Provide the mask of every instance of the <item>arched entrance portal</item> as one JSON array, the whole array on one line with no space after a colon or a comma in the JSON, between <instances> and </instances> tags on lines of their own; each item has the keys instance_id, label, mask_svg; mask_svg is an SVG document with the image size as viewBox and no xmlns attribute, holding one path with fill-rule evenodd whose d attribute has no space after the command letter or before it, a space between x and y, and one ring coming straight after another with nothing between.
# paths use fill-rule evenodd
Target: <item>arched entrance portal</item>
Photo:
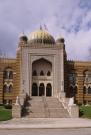
<instances>
[{"instance_id":1,"label":"arched entrance portal","mask_svg":"<svg viewBox=\"0 0 91 135\"><path fill-rule=\"evenodd\" d=\"M52 96L52 87L50 83L48 83L46 87L46 96Z\"/></svg>"},{"instance_id":2,"label":"arched entrance portal","mask_svg":"<svg viewBox=\"0 0 91 135\"><path fill-rule=\"evenodd\" d=\"M38 87L36 83L33 83L32 86L32 96L38 96Z\"/></svg>"},{"instance_id":3,"label":"arched entrance portal","mask_svg":"<svg viewBox=\"0 0 91 135\"><path fill-rule=\"evenodd\" d=\"M40 83L39 90L39 96L43 96L45 93L45 87L43 83Z\"/></svg>"}]
</instances>

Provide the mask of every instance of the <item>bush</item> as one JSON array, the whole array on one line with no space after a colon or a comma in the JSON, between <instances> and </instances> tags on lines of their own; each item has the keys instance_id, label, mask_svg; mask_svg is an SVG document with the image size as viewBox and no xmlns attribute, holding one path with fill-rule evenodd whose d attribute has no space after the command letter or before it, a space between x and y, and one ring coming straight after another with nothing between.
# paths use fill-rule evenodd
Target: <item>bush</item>
<instances>
[{"instance_id":1,"label":"bush","mask_svg":"<svg viewBox=\"0 0 91 135\"><path fill-rule=\"evenodd\" d=\"M3 104L0 104L0 106L3 106Z\"/></svg>"},{"instance_id":2,"label":"bush","mask_svg":"<svg viewBox=\"0 0 91 135\"><path fill-rule=\"evenodd\" d=\"M89 106L84 106L84 105L80 107L80 117L86 118L90 118L91 120L91 105Z\"/></svg>"},{"instance_id":3,"label":"bush","mask_svg":"<svg viewBox=\"0 0 91 135\"><path fill-rule=\"evenodd\" d=\"M12 105L8 104L6 104L4 105L5 109L12 109Z\"/></svg>"},{"instance_id":4,"label":"bush","mask_svg":"<svg viewBox=\"0 0 91 135\"><path fill-rule=\"evenodd\" d=\"M5 107L3 106L1 107L0 105L0 121L10 120L12 117L12 111L9 109L5 109Z\"/></svg>"}]
</instances>

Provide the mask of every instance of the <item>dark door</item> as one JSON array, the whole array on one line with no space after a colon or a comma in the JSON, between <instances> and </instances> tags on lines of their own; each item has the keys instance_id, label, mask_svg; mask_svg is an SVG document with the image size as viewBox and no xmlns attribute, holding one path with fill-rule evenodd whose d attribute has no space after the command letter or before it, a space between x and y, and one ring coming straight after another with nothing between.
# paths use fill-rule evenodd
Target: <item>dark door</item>
<instances>
[{"instance_id":1,"label":"dark door","mask_svg":"<svg viewBox=\"0 0 91 135\"><path fill-rule=\"evenodd\" d=\"M38 96L38 88L36 83L33 83L32 88L32 96Z\"/></svg>"},{"instance_id":2,"label":"dark door","mask_svg":"<svg viewBox=\"0 0 91 135\"><path fill-rule=\"evenodd\" d=\"M43 83L41 83L39 87L39 96L44 96L44 94L45 88Z\"/></svg>"},{"instance_id":3,"label":"dark door","mask_svg":"<svg viewBox=\"0 0 91 135\"><path fill-rule=\"evenodd\" d=\"M46 96L52 96L52 87L50 83L48 85L47 83L46 92Z\"/></svg>"}]
</instances>

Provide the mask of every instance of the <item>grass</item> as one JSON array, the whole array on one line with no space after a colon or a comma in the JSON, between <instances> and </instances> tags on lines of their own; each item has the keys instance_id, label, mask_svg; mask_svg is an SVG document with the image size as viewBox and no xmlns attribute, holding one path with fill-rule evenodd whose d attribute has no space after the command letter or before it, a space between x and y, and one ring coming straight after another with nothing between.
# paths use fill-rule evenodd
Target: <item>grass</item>
<instances>
[{"instance_id":1,"label":"grass","mask_svg":"<svg viewBox=\"0 0 91 135\"><path fill-rule=\"evenodd\" d=\"M90 118L91 120L91 106L86 106L82 105L84 106L80 106L80 117L85 118Z\"/></svg>"},{"instance_id":2,"label":"grass","mask_svg":"<svg viewBox=\"0 0 91 135\"><path fill-rule=\"evenodd\" d=\"M0 121L4 121L8 120L12 118L12 110L10 109L5 109L4 106L0 106Z\"/></svg>"}]
</instances>

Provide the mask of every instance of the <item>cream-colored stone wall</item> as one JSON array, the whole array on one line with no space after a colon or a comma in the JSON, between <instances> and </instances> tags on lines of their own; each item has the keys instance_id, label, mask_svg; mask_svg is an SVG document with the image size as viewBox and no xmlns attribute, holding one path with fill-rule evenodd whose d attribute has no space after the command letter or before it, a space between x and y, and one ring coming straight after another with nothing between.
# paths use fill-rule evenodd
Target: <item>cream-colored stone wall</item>
<instances>
[{"instance_id":1,"label":"cream-colored stone wall","mask_svg":"<svg viewBox=\"0 0 91 135\"><path fill-rule=\"evenodd\" d=\"M44 46L46 45L38 46L36 48L36 45L30 46L32 45L28 46L22 47L22 54L21 52L22 56L21 69L22 82L24 82L24 86L22 83L21 86L21 92L23 88L31 97L32 81L32 64L33 62L42 58L52 63L52 71L53 79L52 77L53 91L53 96L58 96L61 91L65 91L63 90L64 88L64 73L63 66L64 62L63 59L64 61L63 54L64 56L63 52L63 48L60 44L60 46L55 45L50 47Z\"/></svg>"}]
</instances>

